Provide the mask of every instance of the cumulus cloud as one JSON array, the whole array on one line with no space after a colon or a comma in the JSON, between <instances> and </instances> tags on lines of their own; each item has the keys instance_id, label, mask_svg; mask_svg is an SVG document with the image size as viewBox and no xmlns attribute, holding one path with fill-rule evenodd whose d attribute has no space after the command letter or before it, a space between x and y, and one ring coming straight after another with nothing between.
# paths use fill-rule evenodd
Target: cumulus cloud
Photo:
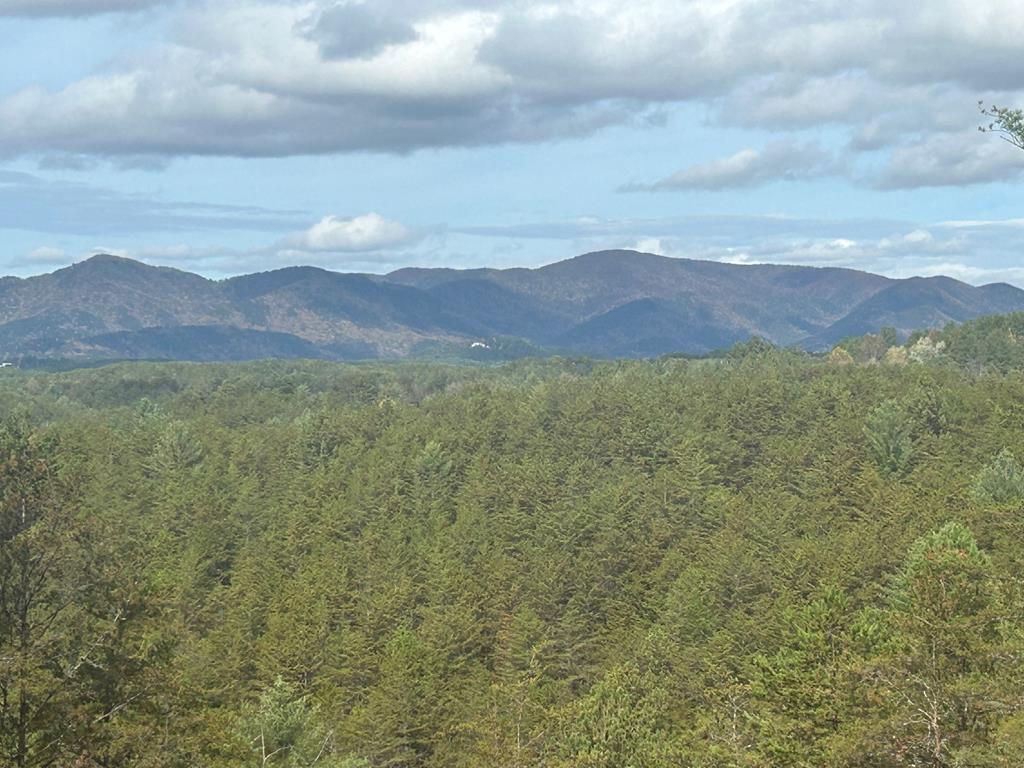
<instances>
[{"instance_id":1,"label":"cumulus cloud","mask_svg":"<svg viewBox=\"0 0 1024 768\"><path fill-rule=\"evenodd\" d=\"M399 222L387 219L374 212L345 219L330 214L305 231L294 234L285 240L284 245L299 250L318 252L338 252L353 253L377 251L392 248L412 242L416 237L413 232Z\"/></svg>"},{"instance_id":2,"label":"cumulus cloud","mask_svg":"<svg viewBox=\"0 0 1024 768\"><path fill-rule=\"evenodd\" d=\"M714 190L757 186L777 181L806 180L836 173L840 170L840 163L834 156L815 144L799 144L788 142L775 142L762 149L743 149L727 157L687 167L659 181L649 184L634 184L623 187L624 191L648 191L672 189L681 190Z\"/></svg>"},{"instance_id":3,"label":"cumulus cloud","mask_svg":"<svg viewBox=\"0 0 1024 768\"><path fill-rule=\"evenodd\" d=\"M132 12L167 3L174 0L0 0L0 16L27 17L61 16L72 17L118 12Z\"/></svg>"},{"instance_id":4,"label":"cumulus cloud","mask_svg":"<svg viewBox=\"0 0 1024 768\"><path fill-rule=\"evenodd\" d=\"M626 5L605 0L305 0L239 0L231 3L199 0L182 4L168 37L147 55L121 58L119 64L56 89L31 86L0 98L0 154L147 156L208 155L268 156L372 150L404 152L420 148L538 141L584 135L609 125L647 120L665 106L688 101L708 105L711 121L778 130L833 124L849 129L852 152L902 147L909 133L947 132L969 126L976 97L1013 99L1024 93L1024 62L1018 44L1024 36L1024 11L1016 0L943 0L920 7L873 0L795 4L786 0L640 0ZM0 13L79 13L140 8L158 0L0 0ZM766 163L765 152L731 159L738 179L759 178L749 168ZM722 166L703 170L696 183L712 183L729 168ZM987 175L964 172L961 184Z\"/></svg>"},{"instance_id":5,"label":"cumulus cloud","mask_svg":"<svg viewBox=\"0 0 1024 768\"><path fill-rule=\"evenodd\" d=\"M341 2L323 9L308 27L307 35L319 44L322 52L329 58L343 58L364 57L378 53L387 46L412 42L418 37L415 29L401 18L367 2Z\"/></svg>"},{"instance_id":6,"label":"cumulus cloud","mask_svg":"<svg viewBox=\"0 0 1024 768\"><path fill-rule=\"evenodd\" d=\"M939 134L924 138L916 143L897 147L890 155L875 185L883 189L900 189L942 186L961 186L970 184L1011 180L1019 177L1024 169L1024 154L1005 143L996 141L985 142L969 141L961 134Z\"/></svg>"}]
</instances>

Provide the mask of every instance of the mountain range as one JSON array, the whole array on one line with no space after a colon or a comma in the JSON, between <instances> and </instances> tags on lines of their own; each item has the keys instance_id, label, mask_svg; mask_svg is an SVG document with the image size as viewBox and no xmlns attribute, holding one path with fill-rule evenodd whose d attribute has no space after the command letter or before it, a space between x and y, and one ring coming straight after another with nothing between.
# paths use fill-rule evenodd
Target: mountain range
<instances>
[{"instance_id":1,"label":"mountain range","mask_svg":"<svg viewBox=\"0 0 1024 768\"><path fill-rule=\"evenodd\" d=\"M618 250L590 253L536 269L483 269L409 268L383 275L340 273L312 267L292 267L220 280L103 254L49 274L26 278L0 277L0 358L239 360L268 357L303 357L337 359L392 358L443 353L485 355L494 349L620 357L654 356L674 352L700 354L758 335L780 345L800 345L812 350L827 349L843 338L891 326L901 333L1024 308L1024 291L1004 283L974 286L946 277L894 279L850 269L773 265L737 265Z\"/></svg>"}]
</instances>

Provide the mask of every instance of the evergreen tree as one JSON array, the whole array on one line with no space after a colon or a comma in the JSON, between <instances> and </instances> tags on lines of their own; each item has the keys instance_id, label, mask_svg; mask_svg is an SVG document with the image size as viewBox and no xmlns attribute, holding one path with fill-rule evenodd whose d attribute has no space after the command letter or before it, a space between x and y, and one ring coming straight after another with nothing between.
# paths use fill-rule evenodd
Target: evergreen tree
<instances>
[{"instance_id":1,"label":"evergreen tree","mask_svg":"<svg viewBox=\"0 0 1024 768\"><path fill-rule=\"evenodd\" d=\"M129 618L127 606L119 604L117 587L103 579L105 544L96 538L97 529L78 513L78 489L62 473L57 459L57 440L32 433L23 421L12 419L0 423L0 754L4 765L24 767L69 764L76 758L100 752L101 731L128 701L111 701L106 692L120 687L112 676L129 672L107 667L104 663L117 659L116 642Z\"/></svg>"},{"instance_id":2,"label":"evergreen tree","mask_svg":"<svg viewBox=\"0 0 1024 768\"><path fill-rule=\"evenodd\" d=\"M1001 505L1018 504L1024 501L1024 470L1009 449L1003 449L997 457L979 473L972 488L972 496L978 502L984 504Z\"/></svg>"},{"instance_id":3,"label":"evergreen tree","mask_svg":"<svg viewBox=\"0 0 1024 768\"><path fill-rule=\"evenodd\" d=\"M853 765L915 765L948 768L962 764L963 756L989 750L992 729L1012 704L1015 655L1006 644L1004 608L988 555L981 552L970 530L957 523L950 523L916 541L893 585L887 615L891 635L882 655L867 667L866 694L881 697L874 714L878 719L874 730L868 729L858 746L859 755L846 761Z\"/></svg>"},{"instance_id":4,"label":"evergreen tree","mask_svg":"<svg viewBox=\"0 0 1024 768\"><path fill-rule=\"evenodd\" d=\"M244 715L241 724L242 734L255 757L247 763L262 768L273 766L281 768L308 768L314 766L325 768L369 768L369 763L361 758L340 756L335 749L335 732L324 723L319 708L307 695L302 695L280 677L261 693L258 700Z\"/></svg>"},{"instance_id":5,"label":"evergreen tree","mask_svg":"<svg viewBox=\"0 0 1024 768\"><path fill-rule=\"evenodd\" d=\"M883 403L872 411L865 425L864 430L869 454L882 474L898 477L906 473L910 466L914 452L909 421L904 411L896 401L890 400Z\"/></svg>"},{"instance_id":6,"label":"evergreen tree","mask_svg":"<svg viewBox=\"0 0 1024 768\"><path fill-rule=\"evenodd\" d=\"M656 678L631 663L612 668L586 696L565 712L559 746L560 760L555 764L562 768L669 768L673 763L673 749L664 720L666 705L664 689Z\"/></svg>"}]
</instances>

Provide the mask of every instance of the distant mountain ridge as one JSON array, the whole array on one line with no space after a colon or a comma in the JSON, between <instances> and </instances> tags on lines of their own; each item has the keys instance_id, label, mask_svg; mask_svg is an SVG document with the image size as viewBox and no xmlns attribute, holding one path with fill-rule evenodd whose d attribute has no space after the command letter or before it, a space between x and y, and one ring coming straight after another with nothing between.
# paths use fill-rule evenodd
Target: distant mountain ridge
<instances>
[{"instance_id":1,"label":"distant mountain ridge","mask_svg":"<svg viewBox=\"0 0 1024 768\"><path fill-rule=\"evenodd\" d=\"M521 348L601 356L642 357L675 352L702 353L758 335L780 345L798 344L814 350L827 349L841 339L891 326L902 332L1024 309L1024 291L1004 283L976 287L947 277L895 279L849 269L772 265L740 265L681 259L621 250L593 252L536 269L402 269L384 276L333 272L313 267L292 267L217 281L172 268L151 266L121 257L101 255L49 274L28 278L0 278L0 358L39 358L232 360L265 357L317 357L343 359L402 357L439 350L488 349L496 338L521 340Z\"/></svg>"}]
</instances>

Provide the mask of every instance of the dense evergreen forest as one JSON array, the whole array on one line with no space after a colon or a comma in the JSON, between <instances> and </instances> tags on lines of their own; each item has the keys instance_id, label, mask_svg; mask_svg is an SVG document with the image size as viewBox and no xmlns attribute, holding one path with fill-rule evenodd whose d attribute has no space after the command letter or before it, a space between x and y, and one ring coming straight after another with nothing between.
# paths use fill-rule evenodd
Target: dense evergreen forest
<instances>
[{"instance_id":1,"label":"dense evergreen forest","mask_svg":"<svg viewBox=\"0 0 1024 768\"><path fill-rule=\"evenodd\" d=\"M629 361L525 360L499 367L272 362L232 365L133 364L59 373L0 370L0 764L13 766L527 768L1021 766L1024 762L1024 405L1024 317L1008 315L901 341L885 333L848 341L823 358L751 341L718 359Z\"/></svg>"}]
</instances>

